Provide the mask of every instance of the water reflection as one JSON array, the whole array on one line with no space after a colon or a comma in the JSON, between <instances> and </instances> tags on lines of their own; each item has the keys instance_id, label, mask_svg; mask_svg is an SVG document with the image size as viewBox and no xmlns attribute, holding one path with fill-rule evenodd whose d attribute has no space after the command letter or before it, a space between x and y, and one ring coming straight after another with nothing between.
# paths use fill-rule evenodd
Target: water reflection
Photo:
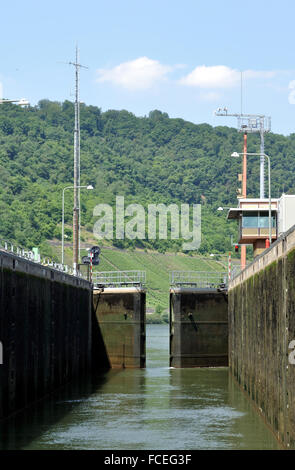
<instances>
[{"instance_id":1,"label":"water reflection","mask_svg":"<svg viewBox=\"0 0 295 470\"><path fill-rule=\"evenodd\" d=\"M177 369L171 370L170 406L171 412L178 421L179 437L187 449L279 449L278 443L259 415L254 410L251 404L232 378L226 368L211 368L209 369Z\"/></svg>"},{"instance_id":2,"label":"water reflection","mask_svg":"<svg viewBox=\"0 0 295 470\"><path fill-rule=\"evenodd\" d=\"M0 428L0 448L7 449L163 449L279 449L277 442L262 420L254 411L251 404L230 377L227 369L170 369L168 353L169 342L168 327L160 325L147 325L147 368L143 370L110 371L93 383L87 383L82 387L68 388L57 394L50 400L44 401L7 421Z\"/></svg>"}]
</instances>

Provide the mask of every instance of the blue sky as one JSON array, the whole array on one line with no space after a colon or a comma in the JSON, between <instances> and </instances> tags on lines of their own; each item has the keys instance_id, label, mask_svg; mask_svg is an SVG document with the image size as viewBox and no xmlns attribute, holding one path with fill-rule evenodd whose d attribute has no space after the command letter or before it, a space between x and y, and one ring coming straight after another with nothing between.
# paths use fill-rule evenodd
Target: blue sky
<instances>
[{"instance_id":1,"label":"blue sky","mask_svg":"<svg viewBox=\"0 0 295 470\"><path fill-rule=\"evenodd\" d=\"M33 0L19 1L12 0L1 5L0 52L0 80L5 98L27 98L33 105L43 98L61 101L68 99L73 100L74 74L71 66L61 63L74 59L75 45L79 45L81 62L90 68L81 72L81 101L101 107L103 111L110 109L126 109L140 116L146 115L155 108L168 113L170 117L179 117L196 123L207 122L213 125L236 125L235 118L214 117L213 110L220 106L227 106L231 112L240 112L240 71L243 71L243 112L271 115L273 132L288 134L295 131L295 77L294 30L295 0L250 0L243 2L228 0L156 0L86 0L82 1L52 0L48 3Z\"/></svg>"}]
</instances>

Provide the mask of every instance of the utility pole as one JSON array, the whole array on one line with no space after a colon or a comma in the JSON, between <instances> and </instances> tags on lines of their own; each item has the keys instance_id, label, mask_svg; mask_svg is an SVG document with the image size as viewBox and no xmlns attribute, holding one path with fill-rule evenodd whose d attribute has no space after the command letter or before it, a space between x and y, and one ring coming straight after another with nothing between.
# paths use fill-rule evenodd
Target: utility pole
<instances>
[{"instance_id":1,"label":"utility pole","mask_svg":"<svg viewBox=\"0 0 295 470\"><path fill-rule=\"evenodd\" d=\"M76 46L76 58L75 62L68 62L75 67L75 116L74 139L74 187L73 185L74 193L73 222L73 268L74 274L77 274L79 265L80 247L80 95L79 97L80 89L80 68L87 68L79 63L79 53L78 46Z\"/></svg>"},{"instance_id":2,"label":"utility pole","mask_svg":"<svg viewBox=\"0 0 295 470\"><path fill-rule=\"evenodd\" d=\"M247 133L245 130L244 135L244 143L243 164L243 168L242 175L243 173L242 182L242 192L243 198L246 198L247 194ZM246 252L247 250L246 245L241 245L241 269L243 270L246 266L246 258L247 254Z\"/></svg>"},{"instance_id":3,"label":"utility pole","mask_svg":"<svg viewBox=\"0 0 295 470\"><path fill-rule=\"evenodd\" d=\"M270 131L271 125L270 121L269 120L269 125L267 129L265 131L265 119L268 119L263 116L259 116L260 128L260 141L261 139L260 148L260 154L261 152L260 161L260 198L264 200L265 194L265 189L264 182L265 184L264 175L264 169L265 159L264 155L265 151L264 142L264 133Z\"/></svg>"}]
</instances>

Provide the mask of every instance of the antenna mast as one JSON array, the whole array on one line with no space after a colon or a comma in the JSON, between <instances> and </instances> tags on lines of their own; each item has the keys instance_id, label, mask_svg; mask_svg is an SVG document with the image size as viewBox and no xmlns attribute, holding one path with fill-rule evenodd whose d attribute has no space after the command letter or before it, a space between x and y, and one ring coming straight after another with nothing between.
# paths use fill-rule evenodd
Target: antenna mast
<instances>
[{"instance_id":1,"label":"antenna mast","mask_svg":"<svg viewBox=\"0 0 295 470\"><path fill-rule=\"evenodd\" d=\"M80 254L80 95L80 67L87 68L79 63L79 53L78 46L76 46L76 58L75 62L68 62L75 67L75 116L74 139L74 196L73 219L73 266L74 274L77 274Z\"/></svg>"},{"instance_id":2,"label":"antenna mast","mask_svg":"<svg viewBox=\"0 0 295 470\"><path fill-rule=\"evenodd\" d=\"M260 153L264 155L264 134L271 131L271 117L258 114L254 114L232 113L233 114L228 113L228 109L226 108L218 108L215 112L215 116L224 116L237 117L238 125L238 131L245 134L252 133L260 133ZM264 171L264 167L265 159L263 155L261 155L260 160L260 198L263 199L265 198L265 187L264 182L265 178ZM242 97L241 102L242 104Z\"/></svg>"},{"instance_id":3,"label":"antenna mast","mask_svg":"<svg viewBox=\"0 0 295 470\"><path fill-rule=\"evenodd\" d=\"M241 116L243 113L243 74L242 76L243 72L241 70L241 89L240 94L241 94L240 98L241 104Z\"/></svg>"}]
</instances>

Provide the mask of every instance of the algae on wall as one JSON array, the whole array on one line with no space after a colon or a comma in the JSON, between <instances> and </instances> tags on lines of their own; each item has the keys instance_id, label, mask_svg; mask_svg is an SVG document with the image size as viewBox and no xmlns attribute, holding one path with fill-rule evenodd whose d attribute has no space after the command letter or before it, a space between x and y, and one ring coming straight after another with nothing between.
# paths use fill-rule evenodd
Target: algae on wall
<instances>
[{"instance_id":1,"label":"algae on wall","mask_svg":"<svg viewBox=\"0 0 295 470\"><path fill-rule=\"evenodd\" d=\"M3 347L3 363L0 367L0 419L9 415L14 412L43 397L55 389L68 382L89 370L91 358L91 291L85 288L36 276L29 273L9 269L2 266L0 270L0 336Z\"/></svg>"},{"instance_id":2,"label":"algae on wall","mask_svg":"<svg viewBox=\"0 0 295 470\"><path fill-rule=\"evenodd\" d=\"M295 399L295 368L288 364L288 344L295 336L295 249L287 255L277 260L229 291L229 363L231 371L240 384L257 406L278 437L287 447L295 448L295 411L294 407Z\"/></svg>"}]
</instances>

